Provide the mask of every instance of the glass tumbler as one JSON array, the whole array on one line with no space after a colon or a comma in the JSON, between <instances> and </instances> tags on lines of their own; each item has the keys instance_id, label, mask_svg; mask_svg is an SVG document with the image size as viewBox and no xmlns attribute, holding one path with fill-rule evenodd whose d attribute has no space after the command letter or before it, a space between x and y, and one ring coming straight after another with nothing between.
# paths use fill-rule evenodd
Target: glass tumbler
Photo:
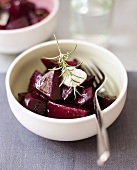
<instances>
[{"instance_id":1,"label":"glass tumbler","mask_svg":"<svg viewBox=\"0 0 137 170\"><path fill-rule=\"evenodd\" d=\"M111 32L111 28L113 13L114 0L70 0L70 38L83 40L87 41L106 47L110 44L109 43Z\"/></svg>"}]
</instances>

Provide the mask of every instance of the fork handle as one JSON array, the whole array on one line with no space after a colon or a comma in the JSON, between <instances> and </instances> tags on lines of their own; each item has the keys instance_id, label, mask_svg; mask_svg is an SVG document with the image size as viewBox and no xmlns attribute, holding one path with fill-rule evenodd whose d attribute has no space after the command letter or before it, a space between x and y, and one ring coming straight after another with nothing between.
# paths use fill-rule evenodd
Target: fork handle
<instances>
[{"instance_id":1,"label":"fork handle","mask_svg":"<svg viewBox=\"0 0 137 170\"><path fill-rule=\"evenodd\" d=\"M108 136L106 128L105 129L103 125L100 129L99 123L98 125L98 121L97 123L97 131L98 129L97 137L97 141L98 157L97 164L100 166L102 166L108 159L110 155L109 144Z\"/></svg>"},{"instance_id":2,"label":"fork handle","mask_svg":"<svg viewBox=\"0 0 137 170\"><path fill-rule=\"evenodd\" d=\"M100 166L102 166L108 159L110 155L110 151L109 144L108 134L103 122L101 114L101 110L97 99L95 99L95 104L96 118L97 124L96 122L97 126L97 141L98 157L97 164Z\"/></svg>"}]
</instances>

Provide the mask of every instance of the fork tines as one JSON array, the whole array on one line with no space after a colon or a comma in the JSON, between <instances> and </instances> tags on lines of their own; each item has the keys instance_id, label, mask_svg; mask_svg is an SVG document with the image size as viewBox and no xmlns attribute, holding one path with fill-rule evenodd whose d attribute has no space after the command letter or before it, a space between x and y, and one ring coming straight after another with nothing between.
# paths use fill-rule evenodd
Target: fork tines
<instances>
[{"instance_id":1,"label":"fork tines","mask_svg":"<svg viewBox=\"0 0 137 170\"><path fill-rule=\"evenodd\" d=\"M84 65L84 69L88 75L94 75L95 76L95 80L93 84L94 88L96 89L101 85L104 80L105 77L104 74L97 65L92 62L88 62L88 65L87 62L85 67Z\"/></svg>"}]
</instances>

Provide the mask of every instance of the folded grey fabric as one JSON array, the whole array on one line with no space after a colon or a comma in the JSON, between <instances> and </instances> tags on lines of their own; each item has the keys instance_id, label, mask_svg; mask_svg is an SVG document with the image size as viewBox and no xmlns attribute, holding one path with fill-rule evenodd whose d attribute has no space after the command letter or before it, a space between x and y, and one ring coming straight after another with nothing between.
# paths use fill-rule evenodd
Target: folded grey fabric
<instances>
[{"instance_id":1,"label":"folded grey fabric","mask_svg":"<svg viewBox=\"0 0 137 170\"><path fill-rule=\"evenodd\" d=\"M5 88L5 74L1 73L0 76L0 170L114 170L137 170L137 72L128 72L129 79L128 92L126 103L124 108L121 114L118 118L108 129L109 136L110 140L111 152L111 157L102 168L98 167L96 163L97 157L96 140L96 136L84 140L72 142L61 142L49 140L38 136L29 131L20 124L14 116L11 111L8 103Z\"/></svg>"}]
</instances>

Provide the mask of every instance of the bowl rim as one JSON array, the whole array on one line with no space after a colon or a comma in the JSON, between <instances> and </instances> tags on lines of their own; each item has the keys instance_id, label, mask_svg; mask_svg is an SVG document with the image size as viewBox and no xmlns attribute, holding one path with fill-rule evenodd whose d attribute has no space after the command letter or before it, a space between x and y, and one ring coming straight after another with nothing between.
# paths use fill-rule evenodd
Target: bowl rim
<instances>
[{"instance_id":1,"label":"bowl rim","mask_svg":"<svg viewBox=\"0 0 137 170\"><path fill-rule=\"evenodd\" d=\"M0 34L13 34L20 33L28 31L31 31L38 28L39 27L40 27L44 24L48 23L57 13L58 12L60 3L59 0L52 0L54 5L52 10L51 11L48 16L39 22L35 24L25 27L17 29L5 30L0 30Z\"/></svg>"},{"instance_id":2,"label":"bowl rim","mask_svg":"<svg viewBox=\"0 0 137 170\"><path fill-rule=\"evenodd\" d=\"M33 113L35 112L30 111L21 105L15 98L12 93L10 86L10 76L14 67L19 61L21 59L29 53L30 53L34 50L36 50L42 47L50 45L55 45L56 41L54 40L52 40L50 41L38 44L26 50L19 55L11 64L8 69L6 75L5 82L7 94L8 95L10 95L19 108L20 106L24 111L24 112L28 114L34 118L44 121L49 122L62 124L77 123L84 122L93 119L95 119L95 115L90 115L85 117L72 119L59 119L46 117L36 114ZM127 92L128 78L126 70L124 66L120 60L111 52L109 50L102 47L98 45L83 41L79 40L65 39L60 39L58 40L60 44L71 44L73 43L78 45L79 43L80 45L93 46L91 47L98 49L96 50L100 50L109 55L117 61L121 68L123 72L124 82L123 81L123 86L116 100L108 107L102 111L103 118L107 113L107 112L115 107L121 100L126 93Z\"/></svg>"}]
</instances>

